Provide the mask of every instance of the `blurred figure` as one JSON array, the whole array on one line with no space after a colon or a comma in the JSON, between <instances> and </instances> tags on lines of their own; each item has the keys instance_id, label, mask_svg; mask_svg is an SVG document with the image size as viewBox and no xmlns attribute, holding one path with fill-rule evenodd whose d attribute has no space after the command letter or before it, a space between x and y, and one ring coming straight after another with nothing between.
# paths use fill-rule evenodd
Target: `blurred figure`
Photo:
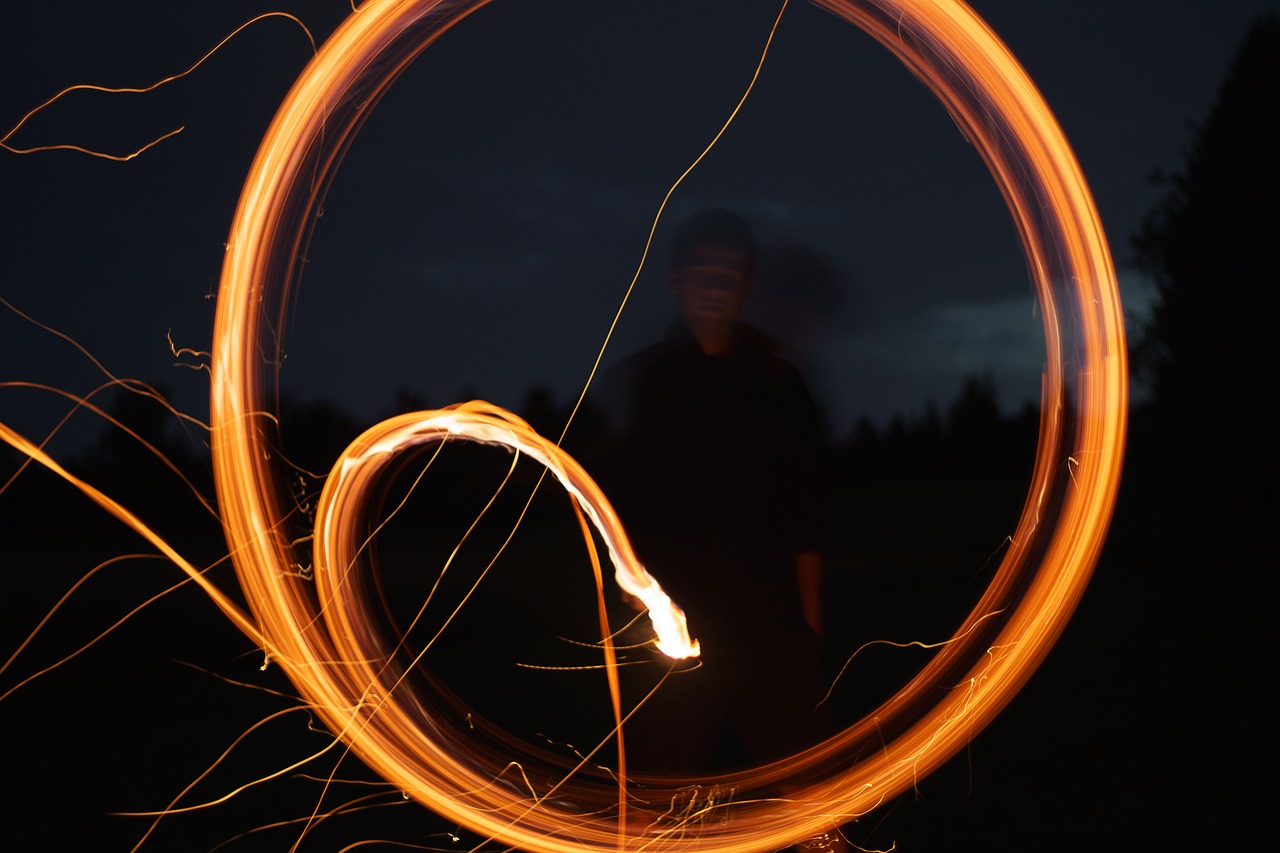
<instances>
[{"instance_id":1,"label":"blurred figure","mask_svg":"<svg viewBox=\"0 0 1280 853\"><path fill-rule=\"evenodd\" d=\"M738 319L755 286L756 248L751 229L740 216L721 210L703 210L682 223L675 234L666 281L677 312L663 340L620 362L604 379L604 403L615 439L600 475L644 564L687 615L691 633L702 642L703 656L694 668L674 673L625 728L631 766L653 771L698 772L775 759L812 744L831 732L825 707L815 710L826 689L821 666L822 637L820 508L823 441L818 412L798 371L778 355L776 342Z\"/></svg>"}]
</instances>

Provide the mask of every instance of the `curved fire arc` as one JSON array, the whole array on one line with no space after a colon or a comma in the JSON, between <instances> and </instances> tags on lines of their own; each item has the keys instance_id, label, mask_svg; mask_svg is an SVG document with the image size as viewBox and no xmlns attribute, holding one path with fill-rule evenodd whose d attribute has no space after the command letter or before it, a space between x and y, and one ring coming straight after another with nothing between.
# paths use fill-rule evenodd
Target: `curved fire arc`
<instances>
[{"instance_id":1,"label":"curved fire arc","mask_svg":"<svg viewBox=\"0 0 1280 853\"><path fill-rule=\"evenodd\" d=\"M408 691L381 691L346 645L358 622L333 575L345 567L316 560L314 584L296 576L298 526L271 447L272 354L281 352L280 330L319 203L348 145L378 99L417 55L461 18L485 4L479 0L371 0L350 16L305 69L263 139L236 210L220 285L212 364L213 452L218 495L238 576L267 650L324 718L371 767L425 806L503 843L540 853L631 848L670 843L692 850L747 851L777 849L874 809L955 754L1010 701L1056 640L1078 602L1098 556L1114 506L1126 427L1127 371L1121 307L1110 255L1087 185L1055 120L1027 75L985 24L962 3L937 0L816 0L882 43L936 94L988 165L1019 231L1044 320L1046 352L1041 430L1031 485L1015 534L991 585L955 635L913 679L865 719L824 743L783 761L712 779L648 779L641 793L647 801L664 805L692 784L719 784L739 792L733 808L693 832L620 828L609 810L617 791L589 778L570 777L562 766L554 800L528 788L491 783L506 770L506 759L469 750L465 739L441 734L430 725L429 700ZM756 794L790 779L791 798L786 804ZM531 754L509 758L530 764L544 760Z\"/></svg>"}]
</instances>

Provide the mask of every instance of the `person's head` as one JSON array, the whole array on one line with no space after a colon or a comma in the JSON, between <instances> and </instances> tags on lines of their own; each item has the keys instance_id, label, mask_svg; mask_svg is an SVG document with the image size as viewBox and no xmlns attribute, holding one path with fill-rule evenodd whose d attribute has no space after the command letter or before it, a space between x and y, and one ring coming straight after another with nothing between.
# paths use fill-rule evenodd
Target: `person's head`
<instances>
[{"instance_id":1,"label":"person's head","mask_svg":"<svg viewBox=\"0 0 1280 853\"><path fill-rule=\"evenodd\" d=\"M694 214L678 226L672 243L671 262L667 275L668 290L676 297L679 316L709 354L717 354L727 349L733 328L753 287L756 258L755 242L749 225L740 216L724 210L708 209Z\"/></svg>"}]
</instances>

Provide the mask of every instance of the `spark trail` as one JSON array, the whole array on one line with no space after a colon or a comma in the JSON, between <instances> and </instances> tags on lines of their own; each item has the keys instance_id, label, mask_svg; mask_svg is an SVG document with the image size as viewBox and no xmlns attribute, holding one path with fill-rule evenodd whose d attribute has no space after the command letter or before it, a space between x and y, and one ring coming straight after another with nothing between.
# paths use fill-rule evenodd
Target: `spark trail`
<instances>
[{"instance_id":1,"label":"spark trail","mask_svg":"<svg viewBox=\"0 0 1280 853\"><path fill-rule=\"evenodd\" d=\"M908 787L960 749L1009 701L1052 645L1084 590L1114 504L1125 426L1126 365L1120 307L1110 256L1085 181L1048 108L1009 52L967 7L954 2L832 2L819 4L866 31L897 55L939 98L982 155L1006 199L1020 234L1043 311L1046 347L1042 426L1032 488L995 580L956 634L911 682L865 719L825 743L782 762L710 780L646 780L645 798L663 803L691 784L711 784L738 792L731 814L678 844L690 850L773 850L867 812ZM284 513L252 421L268 385L257 370L259 352L279 346L259 296L279 311L296 279L290 248L305 244L311 220L298 212L316 209L325 172L399 70L479 3L404 2L369 3L333 36L299 80L263 142L233 227L221 288L213 365L216 464L242 583L260 610L303 601L279 580L289 557L277 530ZM395 714L372 714L355 748L397 785L434 810L512 846L548 853L661 844L639 833L620 838L608 815L613 792L585 777L560 784L556 801L477 786L476 755L455 754L457 739L393 725ZM812 779L783 805L759 794L771 785L797 778ZM347 708L355 697L326 685L316 704ZM1090 461L1066 478L1062 461L1068 457ZM505 755L479 775L496 777L508 759ZM379 695L379 703L410 705L408 697ZM569 824L575 827L572 842L560 835ZM360 91L357 109L347 92Z\"/></svg>"},{"instance_id":2,"label":"spark trail","mask_svg":"<svg viewBox=\"0 0 1280 853\"><path fill-rule=\"evenodd\" d=\"M657 605L664 602L634 564L606 500L556 447L503 413L479 405L410 415L376 426L345 453L324 491L311 580L300 576L292 502L265 436L275 379L266 365L279 362L283 321L319 205L344 151L383 93L412 60L484 0L371 0L348 18L303 72L267 132L244 187L227 246L210 365L214 465L223 523L248 611L208 588L220 608L287 672L305 701L356 754L408 797L490 839L539 853L678 847L689 851L760 851L780 848L866 813L909 787L960 749L1008 703L1053 645L1084 591L1113 510L1125 433L1126 367L1122 318L1110 256L1087 185L1052 115L1024 71L979 18L962 3L939 0L818 0L818 4L873 36L932 90L975 146L1005 197L1024 247L1044 319L1046 357L1041 430L1033 477L1019 523L991 586L958 630L916 676L870 715L824 743L782 761L710 779L639 778L631 793L658 812L687 799L691 787L734 794L699 798L698 828L619 825L614 781L532 754L510 741L499 750L433 714L432 699L406 687L387 639L371 632L356 577L362 496L395 450L456 435L517 448L548 466L599 527L623 578ZM75 484L150 539L146 526L88 484ZM0 437L52 470L61 470L38 447L4 429ZM152 542L200 584L200 573L155 537ZM694 648L676 624L663 641L680 651ZM514 767L523 779L556 779L553 785L510 785ZM766 793L782 783L791 793L785 803Z\"/></svg>"}]
</instances>

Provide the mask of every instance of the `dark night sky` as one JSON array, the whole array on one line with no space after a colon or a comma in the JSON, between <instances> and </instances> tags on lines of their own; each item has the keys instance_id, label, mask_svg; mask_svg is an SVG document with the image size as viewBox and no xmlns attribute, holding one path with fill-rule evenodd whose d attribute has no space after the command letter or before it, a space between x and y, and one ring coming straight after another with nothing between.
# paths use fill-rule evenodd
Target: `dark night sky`
<instances>
[{"instance_id":1,"label":"dark night sky","mask_svg":"<svg viewBox=\"0 0 1280 853\"><path fill-rule=\"evenodd\" d=\"M363 421L386 411L399 387L419 392L431 405L452 402L465 390L513 406L530 386L546 384L564 401L579 387L640 254L650 221L666 188L711 136L744 88L777 8L772 1L492 4L430 49L393 88L354 143L325 205L286 345L285 389L307 399L330 397ZM788 12L755 94L726 138L676 195L611 357L626 354L659 334L669 316L661 275L668 225L700 205L733 206L754 220L767 258L802 250L830 271L830 287L815 295L764 274L754 313L805 369L838 434L862 413L879 421L953 399L964 375L990 370L1009 409L1037 397L1044 345L1020 248L993 181L932 96L871 39L814 7L796 2ZM6 213L0 296L78 340L115 372L163 383L194 413L204 410L202 374L171 367L166 330L180 347L207 348L222 246L241 180L270 115L311 51L300 29L278 18L255 25L193 76L147 96L76 95L31 123L11 144L70 142L123 152L181 124L186 131L130 164L111 163L62 152L1 159ZM1150 290L1128 264L1128 238L1160 195L1149 176L1179 167L1192 122L1204 115L1248 21L1276 3L1163 4L1159 18L1133 4L1087 2L1055 7L989 0L976 6L1027 67L1061 121L1096 195L1130 311L1141 312ZM24 6L6 36L4 114L14 119L66 83L136 84L178 69L263 6L251 3L143 4L123 8ZM6 314L0 344L4 376L84 391L98 384L95 369L66 345ZM51 423L39 396L11 393L0 399L0 417L34 433ZM344 2L290 4L321 40L343 16Z\"/></svg>"},{"instance_id":2,"label":"dark night sky","mask_svg":"<svg viewBox=\"0 0 1280 853\"><path fill-rule=\"evenodd\" d=\"M577 393L639 257L650 222L666 189L715 132L749 79L778 5L774 0L495 0L434 45L396 84L354 143L325 204L286 344L285 392L307 400L332 399L362 422L384 415L402 387L439 406L468 393L515 407L532 385L549 385L561 402ZM837 434L863 414L880 422L952 400L966 375L990 370L1008 410L1037 398L1044 345L1020 246L993 181L933 97L870 38L810 5L792 2L754 95L721 144L676 195L611 357L621 356L660 335L669 315L661 274L670 225L699 206L732 206L753 220L766 253L765 276L753 310L805 370ZM174 366L166 334L180 347L208 348L225 236L249 162L276 107L312 53L298 26L276 18L251 27L192 76L148 95L76 94L36 119L9 142L18 147L67 142L124 153L182 124L185 131L128 164L60 152L20 156L0 152L0 297L79 342L115 374L162 384L181 407L205 417L206 373ZM1151 291L1130 263L1129 238L1164 192L1150 176L1181 168L1194 123L1205 116L1251 19L1280 9L1278 0L1174 1L1157 5L1099 0L1057 4L978 0L973 4L1025 65L1058 117L1090 183L1115 255L1126 307L1141 315ZM139 85L183 68L241 22L272 6L248 1L72 3L20 4L0 32L0 122L6 130L33 106L72 82ZM0 381L40 382L85 394L106 380L72 346L0 308ZM67 403L38 391L0 388L0 420L38 439L66 411ZM831 272L832 287L818 294L769 286L770 260L801 249ZM281 3L323 40L350 10L346 0ZM1082 832L1127 821L1081 785ZM0 500L0 570L31 551L5 523ZM82 415L54 449L71 455L102 428ZM1090 689L1048 681L1047 689L1093 711ZM166 795L190 776L185 764L149 800ZM74 759L79 745L38 730ZM44 712L20 693L14 715Z\"/></svg>"}]
</instances>

